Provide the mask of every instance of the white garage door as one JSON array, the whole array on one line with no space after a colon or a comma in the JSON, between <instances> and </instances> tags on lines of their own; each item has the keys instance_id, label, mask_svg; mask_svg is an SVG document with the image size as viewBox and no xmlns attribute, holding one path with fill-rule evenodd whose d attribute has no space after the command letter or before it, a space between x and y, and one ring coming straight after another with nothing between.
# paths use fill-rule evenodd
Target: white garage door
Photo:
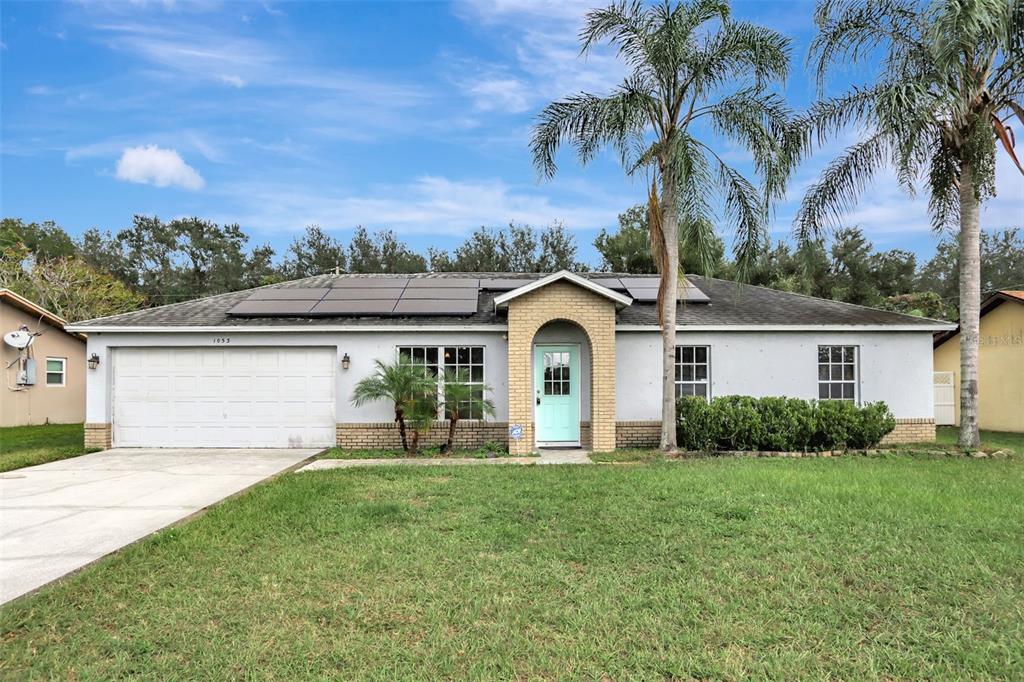
<instances>
[{"instance_id":1,"label":"white garage door","mask_svg":"<svg viewBox=\"0 0 1024 682\"><path fill-rule=\"evenodd\" d=\"M331 348L117 348L113 355L113 445L121 447L305 447L328 446L335 442L335 349Z\"/></svg>"}]
</instances>

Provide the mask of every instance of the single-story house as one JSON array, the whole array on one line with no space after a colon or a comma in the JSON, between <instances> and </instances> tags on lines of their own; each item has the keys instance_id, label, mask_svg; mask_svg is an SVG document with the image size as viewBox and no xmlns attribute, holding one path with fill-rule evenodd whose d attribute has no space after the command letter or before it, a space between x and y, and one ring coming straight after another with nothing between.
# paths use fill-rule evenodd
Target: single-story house
<instances>
[{"instance_id":1,"label":"single-story house","mask_svg":"<svg viewBox=\"0 0 1024 682\"><path fill-rule=\"evenodd\" d=\"M514 454L546 446L580 446L602 452L618 447L657 446L660 426L661 344L656 306L658 276L559 272L551 274L493 273L435 273L407 275L323 275L78 323L71 328L89 334L89 351L101 360L88 379L86 434L90 446L299 447L338 445L355 448L389 447L398 443L391 405L380 403L355 407L350 400L356 383L374 371L374 361L406 356L433 369L458 368L487 388L497 412L489 421L470 414L458 427L461 446L506 441ZM710 397L736 394L887 402L899 422L893 437L922 440L934 438L931 336L951 324L710 278L687 276L679 288L675 381L678 394Z\"/></svg>"},{"instance_id":2,"label":"single-story house","mask_svg":"<svg viewBox=\"0 0 1024 682\"><path fill-rule=\"evenodd\" d=\"M991 295L981 305L980 314L978 371L979 375L978 418L980 428L1001 431L1024 432L1024 291L1004 290ZM959 424L960 359L959 327L936 334L934 340L934 364L936 375L936 403L947 408L936 413L940 423Z\"/></svg>"},{"instance_id":3,"label":"single-story house","mask_svg":"<svg viewBox=\"0 0 1024 682\"><path fill-rule=\"evenodd\" d=\"M84 334L68 331L64 319L7 288L0 288L0 337L12 332L22 332L9 343L0 340L0 355L4 376L4 385L0 393L0 427L50 423L81 423L85 416L86 368L86 340ZM29 338L32 342L24 348L18 348Z\"/></svg>"}]
</instances>

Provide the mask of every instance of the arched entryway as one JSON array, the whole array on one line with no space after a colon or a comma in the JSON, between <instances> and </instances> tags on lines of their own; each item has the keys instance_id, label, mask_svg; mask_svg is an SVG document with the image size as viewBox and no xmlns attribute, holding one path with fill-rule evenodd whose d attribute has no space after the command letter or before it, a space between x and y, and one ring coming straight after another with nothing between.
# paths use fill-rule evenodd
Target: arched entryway
<instances>
[{"instance_id":1,"label":"arched entryway","mask_svg":"<svg viewBox=\"0 0 1024 682\"><path fill-rule=\"evenodd\" d=\"M584 388L582 378L578 390L588 393L589 437L585 439L582 398L580 408L580 442L596 451L609 451L615 448L615 322L616 302L599 293L561 279L508 300L509 447L512 454L525 454L536 450L538 446L536 423L537 391L534 384L543 379L543 367L537 367L536 360L544 361L543 355L538 356L538 337L541 346L548 342L552 347L551 353L561 352L556 348L574 343L570 338L557 338L558 331L574 330L571 335L581 344L579 361L582 366L582 337L586 342L590 371L586 373L590 388ZM560 363L563 357L554 357L550 360Z\"/></svg>"}]
</instances>

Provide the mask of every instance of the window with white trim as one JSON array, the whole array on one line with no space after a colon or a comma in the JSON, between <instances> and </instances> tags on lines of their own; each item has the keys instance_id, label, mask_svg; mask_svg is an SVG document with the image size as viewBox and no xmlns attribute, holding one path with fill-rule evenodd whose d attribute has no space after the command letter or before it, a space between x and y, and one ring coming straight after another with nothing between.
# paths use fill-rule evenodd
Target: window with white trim
<instances>
[{"instance_id":1,"label":"window with white trim","mask_svg":"<svg viewBox=\"0 0 1024 682\"><path fill-rule=\"evenodd\" d=\"M675 397L696 396L706 399L710 399L710 346L677 346L675 354Z\"/></svg>"},{"instance_id":2,"label":"window with white trim","mask_svg":"<svg viewBox=\"0 0 1024 682\"><path fill-rule=\"evenodd\" d=\"M485 381L484 346L399 346L397 350L400 357L404 357L413 364L426 367L428 372L437 379L439 405L443 399L443 383L444 370L452 370L466 383L477 386L478 395L482 400ZM466 402L460 409L460 419L483 419L482 408L478 404L474 410L472 403Z\"/></svg>"},{"instance_id":3,"label":"window with white trim","mask_svg":"<svg viewBox=\"0 0 1024 682\"><path fill-rule=\"evenodd\" d=\"M46 360L46 385L53 387L61 387L65 386L66 370L66 358L47 358Z\"/></svg>"},{"instance_id":4,"label":"window with white trim","mask_svg":"<svg viewBox=\"0 0 1024 682\"><path fill-rule=\"evenodd\" d=\"M858 401L858 346L818 346L818 399L823 400L833 400Z\"/></svg>"}]
</instances>

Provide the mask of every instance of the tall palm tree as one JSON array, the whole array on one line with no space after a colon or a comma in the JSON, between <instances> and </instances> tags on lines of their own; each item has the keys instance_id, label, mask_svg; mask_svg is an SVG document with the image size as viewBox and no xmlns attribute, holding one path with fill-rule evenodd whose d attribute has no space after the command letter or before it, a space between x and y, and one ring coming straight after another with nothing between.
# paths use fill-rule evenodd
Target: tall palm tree
<instances>
[{"instance_id":1,"label":"tall palm tree","mask_svg":"<svg viewBox=\"0 0 1024 682\"><path fill-rule=\"evenodd\" d=\"M670 450L676 447L674 365L679 259L678 243L696 252L700 261L710 266L717 216L736 227L735 255L744 273L764 243L770 200L781 195L790 166L789 111L781 97L767 90L770 85L785 80L789 67L790 42L775 31L732 18L727 0L690 0L674 3L669 0L647 8L640 0L624 1L588 13L580 37L583 55L604 41L615 47L630 72L610 95L577 94L547 105L534 129L531 146L535 166L549 179L556 173L555 155L563 142L574 146L580 161L586 165L605 147L616 151L628 175L643 174L651 183L648 201L652 253L660 274L658 308L662 334L662 449ZM750 152L760 187L727 162L712 146L723 138Z\"/></svg>"},{"instance_id":2,"label":"tall palm tree","mask_svg":"<svg viewBox=\"0 0 1024 682\"><path fill-rule=\"evenodd\" d=\"M357 407L367 403L385 400L392 402L403 450L409 452L410 448L407 436L407 420L422 421L421 416L432 412L436 417L437 380L421 365L414 364L404 357L400 357L396 362L389 364L377 360L375 373L359 381L353 391L352 403ZM416 428L414 436L420 431Z\"/></svg>"},{"instance_id":3,"label":"tall palm tree","mask_svg":"<svg viewBox=\"0 0 1024 682\"><path fill-rule=\"evenodd\" d=\"M976 448L980 442L977 419L980 286L980 203L994 194L995 153L998 142L1024 174L1024 170L1014 153L1013 135L1006 122L1014 116L1024 123L1024 1L1014 0L820 0L816 10L817 35L812 44L809 60L816 65L820 88L832 68L868 60L881 53L882 59L872 83L851 88L845 95L813 104L805 121L810 142L820 142L849 126L860 126L862 137L831 163L807 193L797 216L797 232L804 239L837 220L843 211L853 205L874 175L886 168L895 169L900 183L911 194L921 180L929 192L929 208L935 230L958 226L960 243L960 281L961 417L959 445Z\"/></svg>"}]
</instances>

